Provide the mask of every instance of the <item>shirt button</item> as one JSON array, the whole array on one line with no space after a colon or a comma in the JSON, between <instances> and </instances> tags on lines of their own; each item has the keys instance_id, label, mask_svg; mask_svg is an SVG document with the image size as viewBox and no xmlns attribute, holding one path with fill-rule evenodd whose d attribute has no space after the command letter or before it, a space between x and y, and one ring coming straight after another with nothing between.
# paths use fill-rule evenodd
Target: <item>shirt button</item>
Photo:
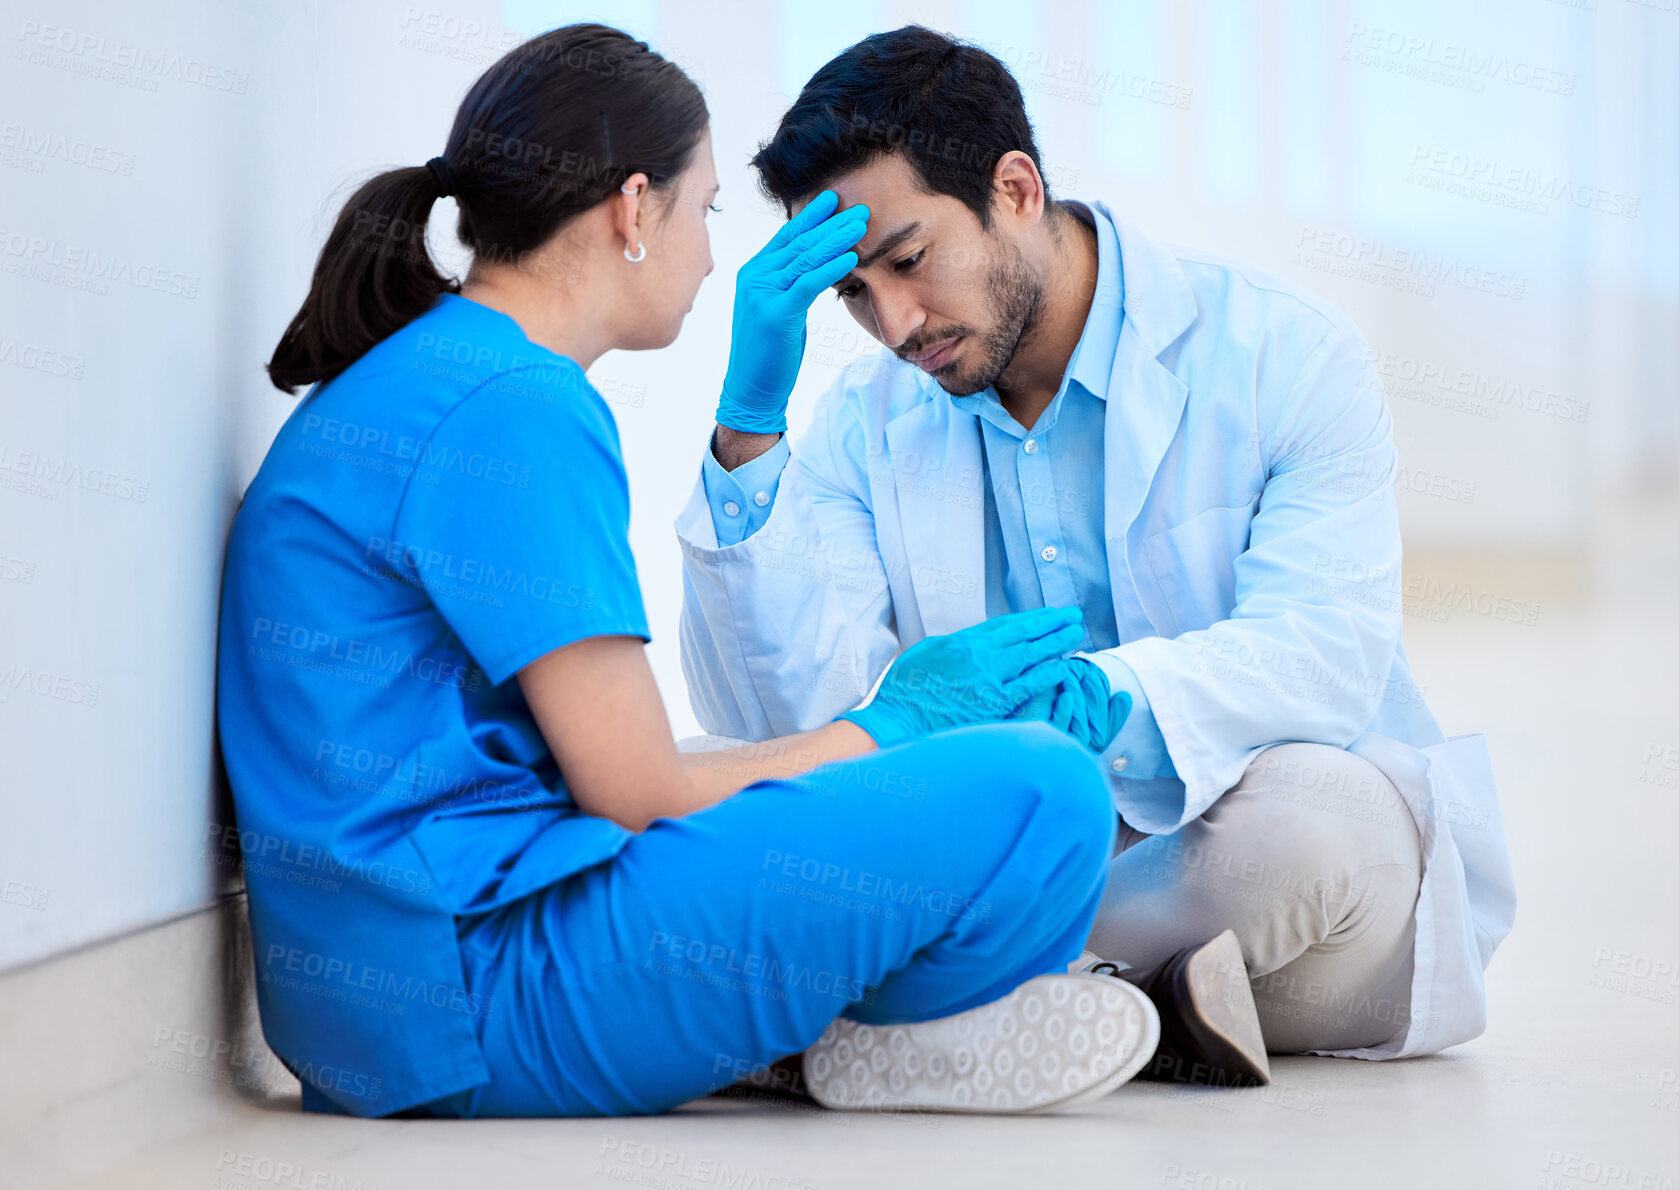
<instances>
[{"instance_id":1,"label":"shirt button","mask_svg":"<svg viewBox=\"0 0 1679 1190\"><path fill-rule=\"evenodd\" d=\"M1114 758L1111 763L1111 768L1113 772L1118 773L1124 772L1128 766L1128 759L1122 755Z\"/></svg>"},{"instance_id":2,"label":"shirt button","mask_svg":"<svg viewBox=\"0 0 1679 1190\"><path fill-rule=\"evenodd\" d=\"M1057 549L1053 546L1046 546L1041 551L1041 556L1044 561L1049 562L1054 561L1057 556Z\"/></svg>"},{"instance_id":3,"label":"shirt button","mask_svg":"<svg viewBox=\"0 0 1679 1190\"><path fill-rule=\"evenodd\" d=\"M726 501L723 506L724 511L729 517L737 516L741 510L739 505L732 501Z\"/></svg>"},{"instance_id":4,"label":"shirt button","mask_svg":"<svg viewBox=\"0 0 1679 1190\"><path fill-rule=\"evenodd\" d=\"M1035 454L1039 448L1035 438L1028 438L1024 441L1023 450L1028 454Z\"/></svg>"},{"instance_id":5,"label":"shirt button","mask_svg":"<svg viewBox=\"0 0 1679 1190\"><path fill-rule=\"evenodd\" d=\"M767 505L770 499L767 491L758 491L753 498L755 504L760 507Z\"/></svg>"}]
</instances>

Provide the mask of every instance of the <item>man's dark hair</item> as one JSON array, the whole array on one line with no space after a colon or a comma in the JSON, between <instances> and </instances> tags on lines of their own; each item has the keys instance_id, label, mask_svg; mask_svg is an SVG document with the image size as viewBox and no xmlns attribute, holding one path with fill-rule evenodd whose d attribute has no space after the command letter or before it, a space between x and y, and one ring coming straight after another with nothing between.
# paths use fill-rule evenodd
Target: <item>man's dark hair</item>
<instances>
[{"instance_id":1,"label":"man's dark hair","mask_svg":"<svg viewBox=\"0 0 1679 1190\"><path fill-rule=\"evenodd\" d=\"M927 192L954 196L976 214L982 227L990 228L993 195L992 172L1003 154L1016 149L1028 155L1041 174L1042 167L1020 88L1003 62L986 51L916 24L863 39L825 64L808 81L772 136L753 158L763 192L790 213L792 202L814 195L837 178L885 154L900 153L908 160Z\"/></svg>"}]
</instances>

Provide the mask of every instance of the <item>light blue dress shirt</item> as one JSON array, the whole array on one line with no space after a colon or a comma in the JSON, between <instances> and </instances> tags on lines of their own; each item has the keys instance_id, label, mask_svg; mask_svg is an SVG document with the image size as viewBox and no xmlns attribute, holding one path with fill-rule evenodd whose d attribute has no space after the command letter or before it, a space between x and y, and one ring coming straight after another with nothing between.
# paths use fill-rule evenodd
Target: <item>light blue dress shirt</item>
<instances>
[{"instance_id":1,"label":"light blue dress shirt","mask_svg":"<svg viewBox=\"0 0 1679 1190\"><path fill-rule=\"evenodd\" d=\"M1058 393L1029 431L1005 410L994 388L951 400L956 409L972 413L980 424L984 446L986 615L991 616L1045 606L1078 606L1084 613L1087 634L1082 655L1102 669L1112 691L1129 690L1134 707L1118 739L1105 754L1113 776L1135 780L1176 776L1151 707L1134 670L1110 651L1120 645L1113 606L1104 533L1104 421L1108 408L1109 374L1123 320L1123 283L1117 234L1110 222L1071 202L1071 212L1096 228L1098 244L1098 272L1095 298ZM766 523L790 452L785 436L769 451L729 473L708 450L702 463L705 487L720 548L740 543Z\"/></svg>"}]
</instances>

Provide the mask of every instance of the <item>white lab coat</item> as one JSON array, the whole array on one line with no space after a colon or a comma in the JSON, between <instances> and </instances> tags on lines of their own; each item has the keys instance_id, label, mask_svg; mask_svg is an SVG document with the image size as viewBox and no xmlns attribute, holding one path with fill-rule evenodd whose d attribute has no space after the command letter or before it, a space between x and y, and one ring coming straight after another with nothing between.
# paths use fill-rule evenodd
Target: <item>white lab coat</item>
<instances>
[{"instance_id":1,"label":"white lab coat","mask_svg":"<svg viewBox=\"0 0 1679 1190\"><path fill-rule=\"evenodd\" d=\"M1125 314L1112 365L1105 424L1105 527L1120 656L1140 677L1179 779L1113 783L1117 803L1135 828L1164 834L1193 819L1236 782L1260 748L1283 741L1312 741L1350 749L1375 763L1398 787L1421 832L1423 861L1409 1027L1389 1043L1344 1054L1381 1059L1434 1052L1477 1036L1485 1026L1483 969L1514 920L1514 892L1490 764L1482 735L1444 738L1412 677L1401 641L1400 538L1391 484L1395 463L1389 411L1365 342L1345 317L1321 301L1255 269L1162 247L1119 219ZM885 353L855 362L819 401L811 429L796 443L765 526L739 545L719 549L702 480L676 524L684 559L683 663L698 720L711 733L755 740L814 728L857 704L902 647L985 619L982 439L978 423L919 370Z\"/></svg>"}]
</instances>

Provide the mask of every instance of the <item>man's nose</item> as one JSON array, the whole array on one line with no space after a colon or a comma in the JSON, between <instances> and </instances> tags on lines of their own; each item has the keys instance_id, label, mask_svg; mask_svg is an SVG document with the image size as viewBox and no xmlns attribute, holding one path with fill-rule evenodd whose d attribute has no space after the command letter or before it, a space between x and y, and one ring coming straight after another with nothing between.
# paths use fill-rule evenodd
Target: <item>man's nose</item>
<instances>
[{"instance_id":1,"label":"man's nose","mask_svg":"<svg viewBox=\"0 0 1679 1190\"><path fill-rule=\"evenodd\" d=\"M870 294L870 304L875 324L876 337L888 347L896 351L916 333L925 322L925 315L916 302L904 296L874 288Z\"/></svg>"}]
</instances>

